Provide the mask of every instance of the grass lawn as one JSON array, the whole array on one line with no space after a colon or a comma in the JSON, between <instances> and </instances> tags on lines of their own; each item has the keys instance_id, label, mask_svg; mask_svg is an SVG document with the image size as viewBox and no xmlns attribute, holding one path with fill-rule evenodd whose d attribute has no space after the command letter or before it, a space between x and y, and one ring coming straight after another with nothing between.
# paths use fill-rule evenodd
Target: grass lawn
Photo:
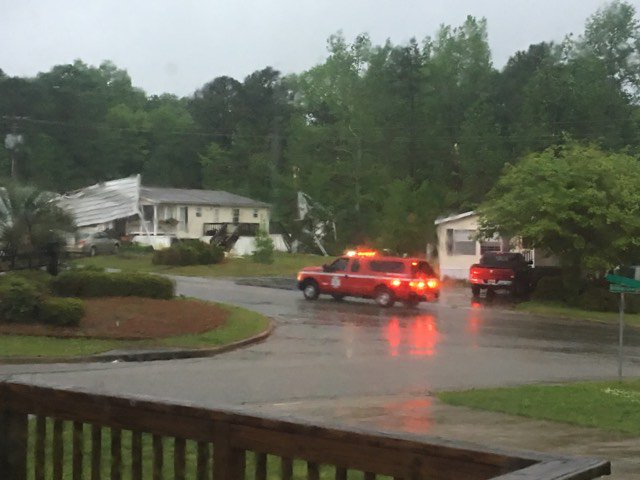
<instances>
[{"instance_id":1,"label":"grass lawn","mask_svg":"<svg viewBox=\"0 0 640 480\"><path fill-rule=\"evenodd\" d=\"M614 312L601 312L584 310L563 305L559 303L547 302L528 301L516 305L515 309L519 311L558 317L564 317L583 320L589 320L607 323L618 323L618 313ZM625 313L624 317L626 325L640 326L640 314L631 314Z\"/></svg>"},{"instance_id":2,"label":"grass lawn","mask_svg":"<svg viewBox=\"0 0 640 480\"><path fill-rule=\"evenodd\" d=\"M535 386L525 386L512 388L482 389L454 392L441 392L436 395L442 401L451 405L468 407L572 424L587 427L594 427L606 430L618 431L640 437L640 380L629 380L621 382L592 382L561 385Z\"/></svg>"},{"instance_id":3,"label":"grass lawn","mask_svg":"<svg viewBox=\"0 0 640 480\"><path fill-rule=\"evenodd\" d=\"M103 268L114 268L127 271L161 273L175 275L212 277L294 276L303 266L321 265L329 261L327 257L308 254L292 254L276 252L274 264L262 264L254 262L249 258L226 258L223 263L214 265L175 266L153 265L151 261L152 254L145 254L124 252L120 254L80 258L72 261L75 265L95 266Z\"/></svg>"},{"instance_id":4,"label":"grass lawn","mask_svg":"<svg viewBox=\"0 0 640 480\"><path fill-rule=\"evenodd\" d=\"M14 335L0 335L0 362L3 357L30 356L84 356L116 349L163 347L175 347L198 348L221 346L253 336L263 331L268 327L269 321L266 317L248 310L233 306L218 304L230 313L228 319L221 327L199 334L177 336L153 340L111 340L70 338L66 339L38 336Z\"/></svg>"}]
</instances>

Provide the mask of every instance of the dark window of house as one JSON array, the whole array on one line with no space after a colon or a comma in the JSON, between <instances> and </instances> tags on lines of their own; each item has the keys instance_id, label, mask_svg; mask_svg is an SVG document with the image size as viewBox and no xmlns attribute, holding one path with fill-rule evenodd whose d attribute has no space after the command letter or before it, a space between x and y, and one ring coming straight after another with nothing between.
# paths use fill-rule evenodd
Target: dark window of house
<instances>
[{"instance_id":1,"label":"dark window of house","mask_svg":"<svg viewBox=\"0 0 640 480\"><path fill-rule=\"evenodd\" d=\"M183 230L188 230L188 207L179 207L180 223L180 228Z\"/></svg>"},{"instance_id":2,"label":"dark window of house","mask_svg":"<svg viewBox=\"0 0 640 480\"><path fill-rule=\"evenodd\" d=\"M143 216L146 221L150 221L154 219L154 206L152 205L143 205L142 210L143 208Z\"/></svg>"},{"instance_id":3,"label":"dark window of house","mask_svg":"<svg viewBox=\"0 0 640 480\"><path fill-rule=\"evenodd\" d=\"M389 273L404 273L404 263L395 261L371 261L369 265L371 270L376 272Z\"/></svg>"},{"instance_id":4,"label":"dark window of house","mask_svg":"<svg viewBox=\"0 0 640 480\"><path fill-rule=\"evenodd\" d=\"M453 250L453 229L447 229L446 232L446 250L447 254L452 254Z\"/></svg>"},{"instance_id":5,"label":"dark window of house","mask_svg":"<svg viewBox=\"0 0 640 480\"><path fill-rule=\"evenodd\" d=\"M233 217L232 221L234 224L238 224L239 222L240 213L240 209L236 208L237 209L233 209Z\"/></svg>"}]
</instances>

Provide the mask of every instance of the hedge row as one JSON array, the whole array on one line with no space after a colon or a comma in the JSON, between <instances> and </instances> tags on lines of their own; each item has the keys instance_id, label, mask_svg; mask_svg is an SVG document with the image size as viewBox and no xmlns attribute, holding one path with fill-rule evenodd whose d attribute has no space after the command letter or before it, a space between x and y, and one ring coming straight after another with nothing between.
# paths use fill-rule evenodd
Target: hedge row
<instances>
[{"instance_id":1,"label":"hedge row","mask_svg":"<svg viewBox=\"0 0 640 480\"><path fill-rule=\"evenodd\" d=\"M28 279L21 275L7 275L0 283L0 321L12 323L41 323L62 326L77 326L84 315L84 306L81 300L73 298L60 298L50 297L39 287L38 283Z\"/></svg>"},{"instance_id":2,"label":"hedge row","mask_svg":"<svg viewBox=\"0 0 640 480\"><path fill-rule=\"evenodd\" d=\"M161 276L139 273L111 273L96 271L85 271L79 269L64 272L53 279L51 285L54 294L65 297L94 297L117 296L135 296L162 299L170 299L174 297L175 291L175 285L171 280Z\"/></svg>"},{"instance_id":3,"label":"hedge row","mask_svg":"<svg viewBox=\"0 0 640 480\"><path fill-rule=\"evenodd\" d=\"M181 266L192 265L208 265L220 263L224 258L224 251L220 246L214 245L206 244L198 240L192 241L181 241L173 245L169 248L155 251L152 260L153 264L164 265L177 265Z\"/></svg>"},{"instance_id":4,"label":"hedge row","mask_svg":"<svg viewBox=\"0 0 640 480\"><path fill-rule=\"evenodd\" d=\"M617 312L619 309L619 299L617 294L609 292L607 284L595 281L581 285L573 286L570 288L566 286L561 276L553 276L551 277L544 277L539 280L531 298L534 300L546 302L559 302L571 306L586 310L606 312ZM629 295L625 298L625 311L628 313L640 313L640 300L639 296Z\"/></svg>"}]
</instances>

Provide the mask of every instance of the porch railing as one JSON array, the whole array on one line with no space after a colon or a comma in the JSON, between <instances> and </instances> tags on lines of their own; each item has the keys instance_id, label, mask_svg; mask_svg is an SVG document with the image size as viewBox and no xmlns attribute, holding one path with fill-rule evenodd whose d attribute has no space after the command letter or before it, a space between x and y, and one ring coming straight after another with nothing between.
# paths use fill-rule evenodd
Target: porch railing
<instances>
[{"instance_id":1,"label":"porch railing","mask_svg":"<svg viewBox=\"0 0 640 480\"><path fill-rule=\"evenodd\" d=\"M187 404L156 401L146 397L122 397L16 383L0 383L0 476L3 480L160 479L194 480L293 479L404 479L408 480L483 479L519 480L546 479L592 479L609 473L609 462L529 453L512 453L439 440L426 440L413 436L379 433L307 423L301 421L248 414L242 411L214 410Z\"/></svg>"}]
</instances>

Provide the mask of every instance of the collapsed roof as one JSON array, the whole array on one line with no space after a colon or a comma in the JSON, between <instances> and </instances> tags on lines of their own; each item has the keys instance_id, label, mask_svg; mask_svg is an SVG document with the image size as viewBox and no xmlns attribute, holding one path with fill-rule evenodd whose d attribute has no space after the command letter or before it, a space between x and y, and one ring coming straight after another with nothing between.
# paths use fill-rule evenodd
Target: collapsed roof
<instances>
[{"instance_id":1,"label":"collapsed roof","mask_svg":"<svg viewBox=\"0 0 640 480\"><path fill-rule=\"evenodd\" d=\"M103 182L78 190L64 194L58 199L58 205L73 214L78 227L102 224L119 219L137 215L139 210L140 174L131 177Z\"/></svg>"}]
</instances>

